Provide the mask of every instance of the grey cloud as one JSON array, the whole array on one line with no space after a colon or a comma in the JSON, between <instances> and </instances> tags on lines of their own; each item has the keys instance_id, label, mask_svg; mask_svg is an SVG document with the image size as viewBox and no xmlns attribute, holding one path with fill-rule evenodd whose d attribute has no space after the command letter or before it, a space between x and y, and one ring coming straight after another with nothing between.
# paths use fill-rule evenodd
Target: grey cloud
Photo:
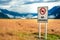
<instances>
[{"instance_id":1,"label":"grey cloud","mask_svg":"<svg viewBox=\"0 0 60 40\"><path fill-rule=\"evenodd\" d=\"M10 1L11 2L13 0L0 0L0 5L8 5Z\"/></svg>"}]
</instances>

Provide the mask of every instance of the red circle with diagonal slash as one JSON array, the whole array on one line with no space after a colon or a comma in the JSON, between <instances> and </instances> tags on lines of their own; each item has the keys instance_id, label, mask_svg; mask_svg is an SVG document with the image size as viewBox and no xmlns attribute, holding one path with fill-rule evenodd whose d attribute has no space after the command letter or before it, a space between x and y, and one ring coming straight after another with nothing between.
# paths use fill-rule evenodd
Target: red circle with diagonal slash
<instances>
[{"instance_id":1,"label":"red circle with diagonal slash","mask_svg":"<svg viewBox=\"0 0 60 40\"><path fill-rule=\"evenodd\" d=\"M43 15L46 13L46 9L43 7L41 8L40 9L40 14Z\"/></svg>"}]
</instances>

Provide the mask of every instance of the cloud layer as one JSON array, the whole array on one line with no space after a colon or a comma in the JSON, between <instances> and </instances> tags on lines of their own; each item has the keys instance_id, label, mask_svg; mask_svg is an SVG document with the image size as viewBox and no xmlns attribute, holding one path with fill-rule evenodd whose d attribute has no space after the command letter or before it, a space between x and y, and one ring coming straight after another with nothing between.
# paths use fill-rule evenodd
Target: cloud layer
<instances>
[{"instance_id":1,"label":"cloud layer","mask_svg":"<svg viewBox=\"0 0 60 40\"><path fill-rule=\"evenodd\" d=\"M57 1L55 0L0 0L1 4L0 2L0 8L9 9L7 10L14 11L22 13L37 13L37 7L42 6L48 6L50 10L53 6L60 5L60 2L55 2L47 3L49 2L45 3L33 3L34 2L42 1L40 2L45 1ZM30 2L33 4L24 4L28 2Z\"/></svg>"}]
</instances>

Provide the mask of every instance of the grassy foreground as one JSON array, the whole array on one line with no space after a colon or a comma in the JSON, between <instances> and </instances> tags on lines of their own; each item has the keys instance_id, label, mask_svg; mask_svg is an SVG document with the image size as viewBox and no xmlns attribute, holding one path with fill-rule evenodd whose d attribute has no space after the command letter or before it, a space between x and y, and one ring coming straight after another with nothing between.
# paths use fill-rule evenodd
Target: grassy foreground
<instances>
[{"instance_id":1,"label":"grassy foreground","mask_svg":"<svg viewBox=\"0 0 60 40\"><path fill-rule=\"evenodd\" d=\"M55 34L48 34L48 40L60 40L60 36Z\"/></svg>"},{"instance_id":2,"label":"grassy foreground","mask_svg":"<svg viewBox=\"0 0 60 40\"><path fill-rule=\"evenodd\" d=\"M47 40L60 40L60 35L54 34L47 34ZM37 36L39 34L37 33L33 33ZM44 34L41 34L43 38L44 40Z\"/></svg>"},{"instance_id":3,"label":"grassy foreground","mask_svg":"<svg viewBox=\"0 0 60 40\"><path fill-rule=\"evenodd\" d=\"M27 40L34 40L32 39L36 40L39 40L38 35L38 33L26 34L28 33L20 33L16 34L20 37L23 37L24 40L26 39ZM48 34L48 39L46 40L60 40L60 36L55 34ZM42 34L43 39L42 37L43 40L44 40L44 34Z\"/></svg>"}]
</instances>

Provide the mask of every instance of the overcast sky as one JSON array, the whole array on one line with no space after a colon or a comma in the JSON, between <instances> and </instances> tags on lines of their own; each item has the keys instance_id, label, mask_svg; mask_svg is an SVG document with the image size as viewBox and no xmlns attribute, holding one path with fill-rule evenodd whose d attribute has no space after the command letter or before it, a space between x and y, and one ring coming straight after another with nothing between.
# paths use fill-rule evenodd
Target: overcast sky
<instances>
[{"instance_id":1,"label":"overcast sky","mask_svg":"<svg viewBox=\"0 0 60 40\"><path fill-rule=\"evenodd\" d=\"M41 1L41 2L44 1L59 1L57 0L0 0L0 5L8 5L13 2L16 3L16 2L20 2L20 4L22 4L26 2L30 2Z\"/></svg>"},{"instance_id":2,"label":"overcast sky","mask_svg":"<svg viewBox=\"0 0 60 40\"><path fill-rule=\"evenodd\" d=\"M51 7L49 6L54 6L52 5L56 6L54 5L59 5L60 3L56 2L58 3L40 3L28 4L24 4L27 2L37 2L35 1L39 2L40 1L40 2L47 1L56 1L58 0L0 0L0 8L2 8L14 11L21 12L37 12L37 9L36 8L41 5L42 6L43 5ZM50 4L51 5L49 5L49 4Z\"/></svg>"}]
</instances>

